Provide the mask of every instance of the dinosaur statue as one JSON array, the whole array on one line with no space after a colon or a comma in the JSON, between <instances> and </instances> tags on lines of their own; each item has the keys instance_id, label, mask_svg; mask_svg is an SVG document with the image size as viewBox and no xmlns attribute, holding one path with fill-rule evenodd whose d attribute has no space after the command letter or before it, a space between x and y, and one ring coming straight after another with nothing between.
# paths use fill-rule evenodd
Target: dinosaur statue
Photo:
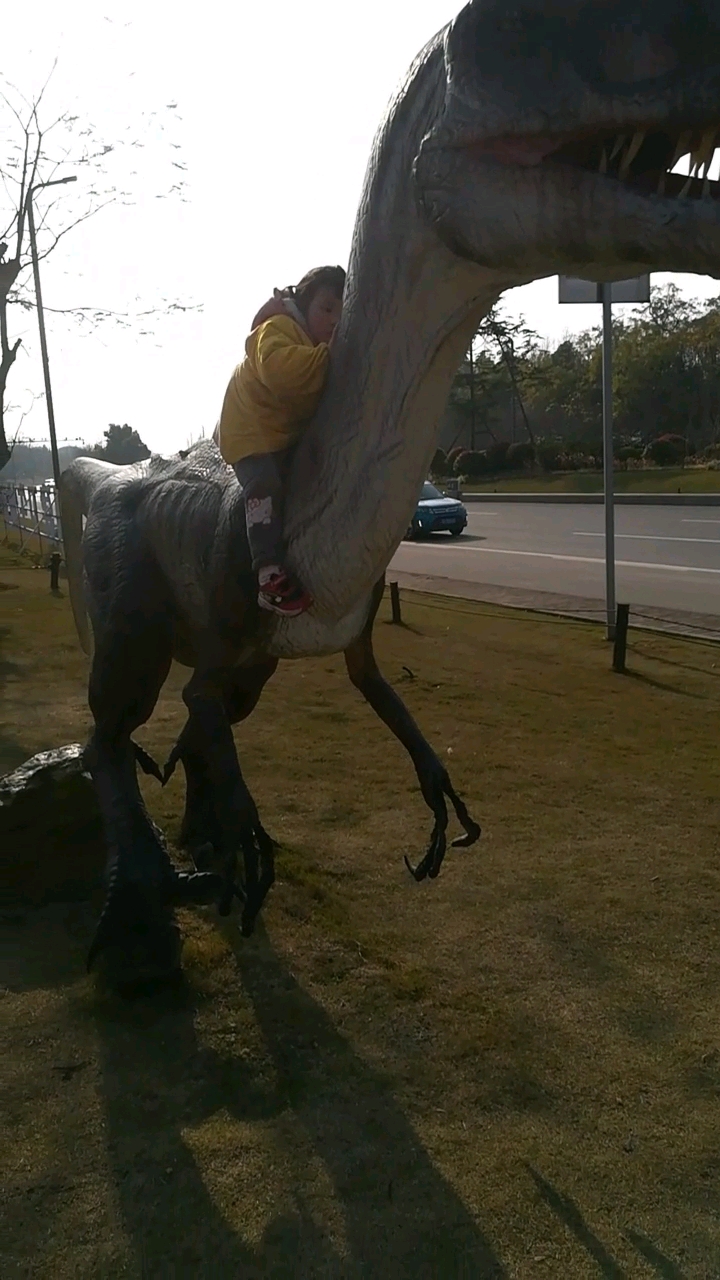
<instances>
[{"instance_id":1,"label":"dinosaur statue","mask_svg":"<svg viewBox=\"0 0 720 1280\"><path fill-rule=\"evenodd\" d=\"M560 272L608 281L655 269L720 274L720 184L708 178L720 121L720 0L474 0L422 50L389 108L373 147L355 227L343 314L324 398L294 457L287 500L288 562L317 602L311 613L292 620L258 616L237 482L211 443L201 443L186 454L121 468L81 458L63 474L61 496L71 597L79 636L89 652L86 604L95 640L88 697L95 725L86 753L102 811L108 849L108 893L88 961L101 954L114 975L173 974L179 963L179 936L172 909L180 901L216 901L226 914L235 894L243 900L242 932L249 933L273 879L273 848L239 768L230 726L249 716L280 659L344 652L350 678L408 751L435 823L429 846L414 875L435 878L445 853L448 797L471 845L480 834L435 754L374 662L371 633L387 565L402 538L431 459L451 380L479 320L506 289ZM156 769L132 744L131 734L150 717L173 657L193 670L183 695L189 717L163 777L181 760L188 780L183 835L199 869L193 875L178 874L141 801L135 765ZM694 163L688 180L669 172L688 151ZM235 859L243 851L244 886L235 885ZM220 872L207 870L209 849L219 858Z\"/></svg>"}]
</instances>

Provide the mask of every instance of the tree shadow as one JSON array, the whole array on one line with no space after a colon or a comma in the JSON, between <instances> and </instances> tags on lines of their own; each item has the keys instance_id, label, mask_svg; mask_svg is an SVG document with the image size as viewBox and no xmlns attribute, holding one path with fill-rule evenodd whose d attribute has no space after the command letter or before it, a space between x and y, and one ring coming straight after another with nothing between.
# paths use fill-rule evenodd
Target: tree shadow
<instances>
[{"instance_id":1,"label":"tree shadow","mask_svg":"<svg viewBox=\"0 0 720 1280\"><path fill-rule=\"evenodd\" d=\"M149 1277L230 1277L234 1280L370 1280L437 1280L505 1280L506 1270L453 1188L438 1171L379 1073L358 1057L324 1011L298 984L265 936L244 946L228 925L237 965L273 1061L207 1049L197 1038L194 1021L203 998L185 987L127 1005L109 997L92 1013L101 1041L101 1083L106 1119L107 1149L124 1231L131 1242L139 1275ZM215 1203L184 1133L224 1112L246 1126L294 1114L332 1182L334 1204L344 1219L347 1246L343 1255L309 1208L309 1192L299 1179L283 1209L271 1219L259 1243L244 1241ZM246 1196L248 1169L241 1143L222 1171L230 1198L234 1180Z\"/></svg>"},{"instance_id":2,"label":"tree shadow","mask_svg":"<svg viewBox=\"0 0 720 1280\"><path fill-rule=\"evenodd\" d=\"M627 966L608 954L607 942L599 932L582 932L563 918L553 914L536 912L534 916L538 933L545 943L554 962L587 988L605 990L613 983L619 989L614 992L611 1012L615 1023L624 1032L643 1044L656 1044L675 1035L679 1017L678 1011L667 1004L652 987L643 985Z\"/></svg>"},{"instance_id":3,"label":"tree shadow","mask_svg":"<svg viewBox=\"0 0 720 1280\"><path fill-rule=\"evenodd\" d=\"M534 1182L538 1193L556 1216L595 1262L604 1280L628 1280L628 1273L624 1270L587 1223L578 1205L569 1197L558 1190L528 1163L524 1165ZM660 1280L684 1280L683 1274L678 1265L641 1233L627 1229L622 1234L636 1249L645 1262L651 1266Z\"/></svg>"}]
</instances>

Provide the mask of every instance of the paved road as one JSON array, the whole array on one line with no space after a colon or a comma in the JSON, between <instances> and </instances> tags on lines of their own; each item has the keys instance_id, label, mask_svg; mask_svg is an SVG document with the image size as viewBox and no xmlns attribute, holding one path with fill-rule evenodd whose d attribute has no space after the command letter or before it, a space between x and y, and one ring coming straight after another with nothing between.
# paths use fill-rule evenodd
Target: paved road
<instances>
[{"instance_id":1,"label":"paved road","mask_svg":"<svg viewBox=\"0 0 720 1280\"><path fill-rule=\"evenodd\" d=\"M468 504L469 523L465 534L458 541L442 534L429 541L401 544L391 567L401 572L598 600L604 599L604 508L595 505L495 504ZM617 598L634 606L720 615L720 508L684 506L616 507Z\"/></svg>"}]
</instances>

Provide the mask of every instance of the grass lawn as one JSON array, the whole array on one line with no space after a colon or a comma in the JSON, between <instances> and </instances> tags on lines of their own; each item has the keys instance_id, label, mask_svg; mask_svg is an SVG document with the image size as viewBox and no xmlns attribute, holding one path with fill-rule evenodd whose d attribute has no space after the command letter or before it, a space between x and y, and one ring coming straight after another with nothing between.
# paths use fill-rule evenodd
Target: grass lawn
<instances>
[{"instance_id":1,"label":"grass lawn","mask_svg":"<svg viewBox=\"0 0 720 1280\"><path fill-rule=\"evenodd\" d=\"M697 468L658 468L639 471L615 472L615 488L617 493L676 493L699 494L720 492L720 471ZM501 477L485 483L468 483L462 487L465 492L542 492L575 493L603 492L603 472L564 472L545 476Z\"/></svg>"},{"instance_id":2,"label":"grass lawn","mask_svg":"<svg viewBox=\"0 0 720 1280\"><path fill-rule=\"evenodd\" d=\"M0 922L0 1274L2 1280L140 1277L302 1280L583 1280L590 1277L711 1279L720 1276L720 948L718 944L718 720L720 652L700 643L644 635L631 644L629 676L614 676L600 627L406 595L404 629L388 626L386 605L377 628L379 659L441 754L486 832L478 847L449 854L439 880L418 887L402 866L423 847L430 825L408 759L346 681L341 658L282 665L252 720L237 733L244 770L270 831L280 840L279 875L256 938L243 942L235 918L222 923L211 908L184 912L186 990L126 1004L100 993L83 969L93 912L85 903L3 912ZM82 738L87 728L85 661L75 645L67 597L51 597L46 573L0 564L3 692L0 771L40 749ZM162 758L183 719L174 671L151 724L138 737ZM179 775L164 792L149 779L151 811L173 836L183 795Z\"/></svg>"}]
</instances>

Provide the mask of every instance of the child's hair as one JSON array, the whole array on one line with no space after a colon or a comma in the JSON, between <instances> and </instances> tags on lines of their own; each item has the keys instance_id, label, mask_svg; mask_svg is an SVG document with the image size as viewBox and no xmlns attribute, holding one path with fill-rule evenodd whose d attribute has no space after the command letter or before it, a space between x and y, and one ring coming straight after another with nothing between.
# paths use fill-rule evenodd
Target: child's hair
<instances>
[{"instance_id":1,"label":"child's hair","mask_svg":"<svg viewBox=\"0 0 720 1280\"><path fill-rule=\"evenodd\" d=\"M308 308L319 290L324 287L330 289L338 298L342 298L346 277L346 271L340 266L321 266L311 270L300 280L298 284L283 291L285 295L291 297L298 309L306 316Z\"/></svg>"}]
</instances>

